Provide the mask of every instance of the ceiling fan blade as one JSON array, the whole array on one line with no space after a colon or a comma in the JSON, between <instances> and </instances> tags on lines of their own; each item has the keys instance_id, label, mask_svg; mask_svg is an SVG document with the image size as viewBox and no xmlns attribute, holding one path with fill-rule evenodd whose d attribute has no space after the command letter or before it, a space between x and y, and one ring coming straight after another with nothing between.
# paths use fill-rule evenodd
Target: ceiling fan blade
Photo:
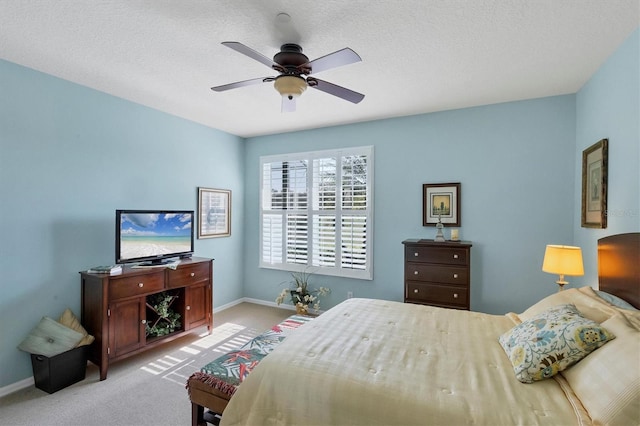
<instances>
[{"instance_id":1,"label":"ceiling fan blade","mask_svg":"<svg viewBox=\"0 0 640 426\"><path fill-rule=\"evenodd\" d=\"M311 77L307 79L309 86L313 88L338 97L348 101L357 104L364 99L365 95L359 93L351 90L344 87L333 84L326 81Z\"/></svg>"},{"instance_id":2,"label":"ceiling fan blade","mask_svg":"<svg viewBox=\"0 0 640 426\"><path fill-rule=\"evenodd\" d=\"M304 65L311 67L312 73L318 73L329 69L354 63L362 60L358 54L349 48L344 48L311 61Z\"/></svg>"},{"instance_id":3,"label":"ceiling fan blade","mask_svg":"<svg viewBox=\"0 0 640 426\"><path fill-rule=\"evenodd\" d=\"M261 63L271 68L275 65L278 66L272 59L267 57L259 52L253 49L248 47L241 43L237 42L222 42L222 44Z\"/></svg>"},{"instance_id":4,"label":"ceiling fan blade","mask_svg":"<svg viewBox=\"0 0 640 426\"><path fill-rule=\"evenodd\" d=\"M241 87L253 85L269 81L272 81L272 77L263 77L241 81L236 82L228 84L212 87L211 90L218 92L224 91Z\"/></svg>"},{"instance_id":5,"label":"ceiling fan blade","mask_svg":"<svg viewBox=\"0 0 640 426\"><path fill-rule=\"evenodd\" d=\"M286 96L282 96L282 101L281 112L295 112L296 108L296 99L295 97L289 98Z\"/></svg>"}]
</instances>

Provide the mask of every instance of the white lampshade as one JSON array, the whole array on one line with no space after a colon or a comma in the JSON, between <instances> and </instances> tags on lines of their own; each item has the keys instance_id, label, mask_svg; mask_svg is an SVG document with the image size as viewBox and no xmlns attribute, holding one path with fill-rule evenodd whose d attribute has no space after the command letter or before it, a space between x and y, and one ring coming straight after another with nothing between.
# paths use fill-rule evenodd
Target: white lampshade
<instances>
[{"instance_id":1,"label":"white lampshade","mask_svg":"<svg viewBox=\"0 0 640 426\"><path fill-rule=\"evenodd\" d=\"M584 275L584 271L581 248L580 247L557 245L547 245L546 247L542 270L545 272L564 275L576 276L580 276Z\"/></svg>"}]
</instances>

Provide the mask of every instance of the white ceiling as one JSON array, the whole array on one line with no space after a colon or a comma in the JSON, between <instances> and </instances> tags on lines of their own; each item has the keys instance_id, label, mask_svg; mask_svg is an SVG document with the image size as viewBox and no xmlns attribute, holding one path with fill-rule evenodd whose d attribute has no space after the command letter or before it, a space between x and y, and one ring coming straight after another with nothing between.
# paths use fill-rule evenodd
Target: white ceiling
<instances>
[{"instance_id":1,"label":"white ceiling","mask_svg":"<svg viewBox=\"0 0 640 426\"><path fill-rule=\"evenodd\" d=\"M640 23L640 0L222 0L0 0L0 58L243 137L276 133L577 92L613 51L625 40ZM349 46L363 58L361 62L319 73L317 77L367 95L361 103L355 105L317 90L308 90L298 99L296 113L280 113L280 98L270 82L215 94L209 87L276 74L264 65L219 44L224 41L238 41L272 58L284 42L298 42L310 60ZM291 22L282 24L275 18L281 11L290 14Z\"/></svg>"}]
</instances>

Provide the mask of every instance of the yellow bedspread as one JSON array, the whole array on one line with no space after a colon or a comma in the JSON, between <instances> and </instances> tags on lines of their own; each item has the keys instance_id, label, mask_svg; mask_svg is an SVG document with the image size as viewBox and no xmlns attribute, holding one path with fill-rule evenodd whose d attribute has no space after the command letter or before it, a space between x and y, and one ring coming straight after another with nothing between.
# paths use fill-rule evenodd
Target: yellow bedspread
<instances>
[{"instance_id":1,"label":"yellow bedspread","mask_svg":"<svg viewBox=\"0 0 640 426\"><path fill-rule=\"evenodd\" d=\"M377 300L349 299L297 330L258 365L238 389L224 412L222 425L488 425L564 425L583 424L580 401L568 398L561 386L561 380L552 379L525 385L516 379L511 364L497 340L500 335L515 325L510 317Z\"/></svg>"}]
</instances>

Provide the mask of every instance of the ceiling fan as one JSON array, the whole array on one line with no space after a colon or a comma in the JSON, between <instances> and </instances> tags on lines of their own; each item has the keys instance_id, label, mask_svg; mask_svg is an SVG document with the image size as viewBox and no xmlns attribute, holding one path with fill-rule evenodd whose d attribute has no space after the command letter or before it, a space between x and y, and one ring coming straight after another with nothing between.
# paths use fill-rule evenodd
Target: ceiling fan
<instances>
[{"instance_id":1,"label":"ceiling fan","mask_svg":"<svg viewBox=\"0 0 640 426\"><path fill-rule=\"evenodd\" d=\"M363 99L364 95L341 86L310 76L311 73L318 73L333 68L361 61L361 57L350 48L345 48L310 61L307 56L302 53L302 48L298 44L288 43L282 45L279 52L271 59L239 42L223 42L222 44L263 64L280 73L276 77L271 76L258 78L212 87L213 91L220 92L246 86L267 82L274 82L274 87L282 97L282 112L290 112L295 111L296 104L294 100L310 87L357 104Z\"/></svg>"}]
</instances>

